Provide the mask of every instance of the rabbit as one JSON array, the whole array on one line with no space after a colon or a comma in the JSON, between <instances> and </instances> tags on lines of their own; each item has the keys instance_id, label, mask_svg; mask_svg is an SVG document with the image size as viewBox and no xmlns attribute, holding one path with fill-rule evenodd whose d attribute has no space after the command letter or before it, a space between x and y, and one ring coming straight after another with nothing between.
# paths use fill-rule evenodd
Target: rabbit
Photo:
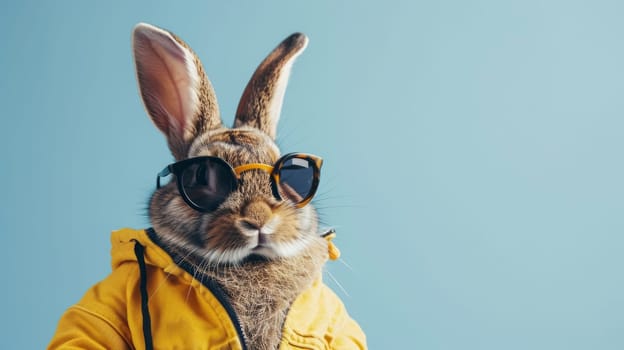
<instances>
[{"instance_id":1,"label":"rabbit","mask_svg":"<svg viewBox=\"0 0 624 350\"><path fill-rule=\"evenodd\" d=\"M189 207L180 196L173 181L154 192L149 203L149 217L155 232L168 249L184 256L202 274L219 282L224 288L241 320L251 349L275 349L280 339L280 329L289 306L299 293L318 278L327 255L327 242L318 235L317 215L311 204L299 209L275 199L271 192L267 174L259 170L242 173L242 186L213 212L203 213ZM133 47L140 92L149 115L154 123L165 135L176 161L199 156L218 156L234 167L251 163L274 164L281 154L274 140L289 73L294 60L306 47L308 40L303 34L293 34L282 42L258 67L244 91L237 110L233 129L224 127L220 119L216 96L199 60L187 44L173 34L149 25L141 24L134 30ZM246 262L260 236L267 240L267 249L258 253L265 258Z\"/></svg>"},{"instance_id":2,"label":"rabbit","mask_svg":"<svg viewBox=\"0 0 624 350\"><path fill-rule=\"evenodd\" d=\"M127 262L123 239L113 236L114 249L122 250L122 263L114 262L111 276L92 288L77 307L69 310L61 320L50 348L61 348L67 345L100 346L104 348L144 348L135 334L141 330L138 325L114 324L142 318L145 348L159 347L152 338L152 321L172 332L169 323L200 339L194 342L172 344L176 348L196 348L196 344L205 344L201 334L192 333L189 317L176 317L172 324L160 319L185 311L165 312L158 308L158 293L176 290L178 281L193 279L185 289L186 297L178 295L164 297L165 304L178 301L182 308L190 308L189 295L198 284L206 285L222 304L230 306L232 322L239 325L240 346L232 345L226 348L258 349L289 349L296 344L301 348L365 349L365 336L355 321L348 316L338 298L326 286L318 287L325 262L336 254L334 245L319 233L318 215L310 201L318 184L322 160L317 156L290 153L283 156L275 142L277 125L288 79L293 62L307 46L309 38L298 32L286 38L261 62L245 88L239 103L232 129L223 125L214 91L197 56L185 42L169 31L142 22L133 29L132 44L139 91L146 110L153 123L164 135L175 161L158 174L157 187L149 199L148 214L152 228L144 231L150 238L132 238L136 259ZM288 182L282 170L302 163L314 171L309 193L299 193L296 183ZM145 266L144 254L165 262L160 248L188 274L175 281L172 267L165 267L166 274L157 271L157 266ZM312 329L308 335L296 330L284 340L287 317L291 319L315 319L301 329ZM163 281L149 291L146 279L155 277ZM311 316L319 310L326 310L321 322ZM110 300L133 305L109 306ZM137 260L140 274L140 289L136 281ZM134 305L140 291L141 307ZM107 325L114 325L113 330L103 332ZM83 340L84 334L97 340ZM219 308L210 301L210 310ZM207 192L191 192L198 187ZM313 327L323 328L319 334ZM307 306L295 310L301 303Z\"/></svg>"}]
</instances>

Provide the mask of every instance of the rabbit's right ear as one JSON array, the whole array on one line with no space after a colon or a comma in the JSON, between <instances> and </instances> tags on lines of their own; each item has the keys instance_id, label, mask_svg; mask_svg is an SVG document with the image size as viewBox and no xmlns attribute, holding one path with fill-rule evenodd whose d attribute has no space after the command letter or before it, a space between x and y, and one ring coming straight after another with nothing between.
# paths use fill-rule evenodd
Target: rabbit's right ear
<instances>
[{"instance_id":1,"label":"rabbit's right ear","mask_svg":"<svg viewBox=\"0 0 624 350\"><path fill-rule=\"evenodd\" d=\"M140 22L133 30L133 48L138 82L141 95L147 111L155 125L166 135L169 147L177 161L187 157L188 148L195 137L202 133L222 126L215 94L199 60L186 43L169 32L151 25Z\"/></svg>"}]
</instances>

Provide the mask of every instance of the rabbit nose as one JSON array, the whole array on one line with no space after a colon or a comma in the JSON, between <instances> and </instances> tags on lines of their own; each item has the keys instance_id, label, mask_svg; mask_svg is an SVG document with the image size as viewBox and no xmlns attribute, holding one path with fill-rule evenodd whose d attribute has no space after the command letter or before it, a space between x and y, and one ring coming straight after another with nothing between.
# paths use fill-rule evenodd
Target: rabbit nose
<instances>
[{"instance_id":1,"label":"rabbit nose","mask_svg":"<svg viewBox=\"0 0 624 350\"><path fill-rule=\"evenodd\" d=\"M245 218L246 223L258 229L260 229L270 220L273 215L273 211L269 205L263 201L256 200L250 202L244 206L242 210L242 214Z\"/></svg>"}]
</instances>

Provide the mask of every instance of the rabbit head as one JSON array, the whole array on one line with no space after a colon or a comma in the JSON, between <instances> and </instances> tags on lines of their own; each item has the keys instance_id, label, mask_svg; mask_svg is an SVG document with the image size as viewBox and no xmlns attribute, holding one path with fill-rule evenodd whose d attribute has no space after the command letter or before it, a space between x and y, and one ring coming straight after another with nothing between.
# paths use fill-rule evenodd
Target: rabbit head
<instances>
[{"instance_id":1,"label":"rabbit head","mask_svg":"<svg viewBox=\"0 0 624 350\"><path fill-rule=\"evenodd\" d=\"M233 167L254 163L273 165L280 156L280 151L274 141L284 95L291 67L295 59L307 46L306 35L297 33L288 37L263 60L245 88L238 106L233 127L228 129L222 124L214 91L198 58L186 43L170 32L141 22L133 31L133 47L139 90L148 114L155 125L166 137L170 149L176 161L202 156L211 156L223 159ZM241 172L236 190L229 194L216 209L209 211L198 211L189 206L180 194L174 180L154 191L149 204L149 216L154 229L165 244L181 253L215 264L238 264L253 256L266 260L293 257L310 246L324 244L324 240L317 235L317 213L311 205L298 207L287 201L279 200L272 194L269 173L256 169Z\"/></svg>"}]
</instances>

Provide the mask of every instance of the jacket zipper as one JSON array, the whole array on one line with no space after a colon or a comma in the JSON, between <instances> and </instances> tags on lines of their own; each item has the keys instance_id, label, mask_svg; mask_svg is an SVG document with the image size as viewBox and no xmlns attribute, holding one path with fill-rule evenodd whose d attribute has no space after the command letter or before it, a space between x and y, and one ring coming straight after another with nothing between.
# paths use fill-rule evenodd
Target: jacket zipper
<instances>
[{"instance_id":1,"label":"jacket zipper","mask_svg":"<svg viewBox=\"0 0 624 350\"><path fill-rule=\"evenodd\" d=\"M228 298L222 288L217 282L210 278L205 281L201 281L204 286L209 289L226 311L238 335L239 341L243 350L248 350L247 343L247 338L241 325L240 319L236 313ZM182 259L178 259L177 255L171 253L163 246L158 238L154 229L149 227L146 231L150 239L157 245L171 256L174 261L182 261L177 265L181 267L192 276L194 276L192 266Z\"/></svg>"},{"instance_id":2,"label":"jacket zipper","mask_svg":"<svg viewBox=\"0 0 624 350\"><path fill-rule=\"evenodd\" d=\"M207 281L203 282L204 286L208 288L226 310L236 330L243 350L247 350L247 338L241 325L240 319L233 308L221 286L215 281L209 278Z\"/></svg>"}]
</instances>

